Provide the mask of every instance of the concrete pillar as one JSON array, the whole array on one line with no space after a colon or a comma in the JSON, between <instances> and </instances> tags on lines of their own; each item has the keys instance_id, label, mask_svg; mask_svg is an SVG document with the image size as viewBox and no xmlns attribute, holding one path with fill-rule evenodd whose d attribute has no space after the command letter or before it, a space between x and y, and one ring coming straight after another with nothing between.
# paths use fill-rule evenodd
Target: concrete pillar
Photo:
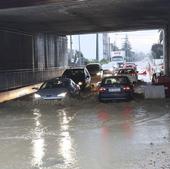
<instances>
[{"instance_id":1,"label":"concrete pillar","mask_svg":"<svg viewBox=\"0 0 170 169\"><path fill-rule=\"evenodd\" d=\"M164 30L164 46L163 44L164 48L164 58L165 72L166 75L170 75L170 23Z\"/></svg>"},{"instance_id":2,"label":"concrete pillar","mask_svg":"<svg viewBox=\"0 0 170 169\"><path fill-rule=\"evenodd\" d=\"M34 51L36 59L38 68L39 69L41 70L45 68L45 41L44 34L39 33L35 35L35 46L34 44L35 53Z\"/></svg>"}]
</instances>

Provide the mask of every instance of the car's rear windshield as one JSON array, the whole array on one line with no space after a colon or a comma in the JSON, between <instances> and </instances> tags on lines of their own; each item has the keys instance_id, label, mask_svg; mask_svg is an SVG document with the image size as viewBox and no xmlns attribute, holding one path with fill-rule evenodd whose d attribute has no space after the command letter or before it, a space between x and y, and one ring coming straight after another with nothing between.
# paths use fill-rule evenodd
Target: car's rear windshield
<instances>
[{"instance_id":1,"label":"car's rear windshield","mask_svg":"<svg viewBox=\"0 0 170 169\"><path fill-rule=\"evenodd\" d=\"M103 73L111 73L111 71L109 70L103 70Z\"/></svg>"},{"instance_id":2,"label":"car's rear windshield","mask_svg":"<svg viewBox=\"0 0 170 169\"><path fill-rule=\"evenodd\" d=\"M102 83L103 84L109 84L107 85L114 84L125 84L129 83L129 79L126 77L108 77L110 78L105 78Z\"/></svg>"},{"instance_id":3,"label":"car's rear windshield","mask_svg":"<svg viewBox=\"0 0 170 169\"><path fill-rule=\"evenodd\" d=\"M87 65L86 68L87 68L89 72L100 71L100 66L97 64L90 64L92 65Z\"/></svg>"},{"instance_id":4,"label":"car's rear windshield","mask_svg":"<svg viewBox=\"0 0 170 169\"><path fill-rule=\"evenodd\" d=\"M119 70L118 74L130 74L135 73L135 70L131 69L122 69L120 70Z\"/></svg>"},{"instance_id":5,"label":"car's rear windshield","mask_svg":"<svg viewBox=\"0 0 170 169\"><path fill-rule=\"evenodd\" d=\"M84 75L84 70L82 69L67 69L63 74L63 76L69 76L67 77L72 76L80 76Z\"/></svg>"},{"instance_id":6,"label":"car's rear windshield","mask_svg":"<svg viewBox=\"0 0 170 169\"><path fill-rule=\"evenodd\" d=\"M52 81L48 81L43 84L40 89L47 89L58 88L65 87L69 85L69 81L67 80L54 80Z\"/></svg>"},{"instance_id":7,"label":"car's rear windshield","mask_svg":"<svg viewBox=\"0 0 170 169\"><path fill-rule=\"evenodd\" d=\"M132 65L136 66L136 64L134 63L128 63L127 61L126 65Z\"/></svg>"}]
</instances>

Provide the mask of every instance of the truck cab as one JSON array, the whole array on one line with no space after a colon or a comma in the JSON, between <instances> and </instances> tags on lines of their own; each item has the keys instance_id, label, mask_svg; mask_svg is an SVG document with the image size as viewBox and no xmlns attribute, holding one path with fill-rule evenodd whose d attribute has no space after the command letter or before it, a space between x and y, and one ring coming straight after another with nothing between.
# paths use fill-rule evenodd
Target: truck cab
<instances>
[{"instance_id":1,"label":"truck cab","mask_svg":"<svg viewBox=\"0 0 170 169\"><path fill-rule=\"evenodd\" d=\"M117 68L122 68L124 64L124 58L121 56L115 56L111 58L111 60L114 64L114 67Z\"/></svg>"}]
</instances>

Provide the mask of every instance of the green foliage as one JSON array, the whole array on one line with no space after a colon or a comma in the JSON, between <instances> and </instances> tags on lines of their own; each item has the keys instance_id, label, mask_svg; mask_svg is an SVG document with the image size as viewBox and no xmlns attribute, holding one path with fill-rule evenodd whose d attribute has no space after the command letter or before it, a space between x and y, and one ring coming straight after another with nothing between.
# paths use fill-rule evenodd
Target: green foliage
<instances>
[{"instance_id":1,"label":"green foliage","mask_svg":"<svg viewBox=\"0 0 170 169\"><path fill-rule=\"evenodd\" d=\"M90 63L90 61L86 58L84 58L84 64L86 65Z\"/></svg>"},{"instance_id":2,"label":"green foliage","mask_svg":"<svg viewBox=\"0 0 170 169\"><path fill-rule=\"evenodd\" d=\"M111 45L111 51L118 51L120 49L114 44L116 43L112 44Z\"/></svg>"},{"instance_id":3,"label":"green foliage","mask_svg":"<svg viewBox=\"0 0 170 169\"><path fill-rule=\"evenodd\" d=\"M158 43L159 44L153 44L151 49L152 53L154 59L160 59L161 57L162 55L163 57L163 45Z\"/></svg>"},{"instance_id":4,"label":"green foliage","mask_svg":"<svg viewBox=\"0 0 170 169\"><path fill-rule=\"evenodd\" d=\"M109 61L108 60L103 58L104 59L100 60L100 64L107 64Z\"/></svg>"},{"instance_id":5,"label":"green foliage","mask_svg":"<svg viewBox=\"0 0 170 169\"><path fill-rule=\"evenodd\" d=\"M128 39L128 37L126 34L125 40L122 46L122 49L120 49L125 51L125 56L127 61L132 61L133 59L133 54L131 50L131 48L132 50L131 45Z\"/></svg>"},{"instance_id":6,"label":"green foliage","mask_svg":"<svg viewBox=\"0 0 170 169\"><path fill-rule=\"evenodd\" d=\"M95 59L93 59L89 62L92 63L97 63L99 62Z\"/></svg>"}]
</instances>

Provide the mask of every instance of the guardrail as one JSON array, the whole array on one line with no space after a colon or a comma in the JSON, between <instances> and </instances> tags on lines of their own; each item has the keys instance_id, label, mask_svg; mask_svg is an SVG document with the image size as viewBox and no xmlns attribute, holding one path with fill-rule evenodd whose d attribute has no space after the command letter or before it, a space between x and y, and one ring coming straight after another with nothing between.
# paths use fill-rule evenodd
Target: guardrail
<instances>
[{"instance_id":1,"label":"guardrail","mask_svg":"<svg viewBox=\"0 0 170 169\"><path fill-rule=\"evenodd\" d=\"M45 81L46 80L56 77L61 76L64 70L64 68L49 68L51 69L40 70L34 69L36 70L14 70L0 71L0 91L10 90L12 89L21 87L34 84Z\"/></svg>"}]
</instances>

